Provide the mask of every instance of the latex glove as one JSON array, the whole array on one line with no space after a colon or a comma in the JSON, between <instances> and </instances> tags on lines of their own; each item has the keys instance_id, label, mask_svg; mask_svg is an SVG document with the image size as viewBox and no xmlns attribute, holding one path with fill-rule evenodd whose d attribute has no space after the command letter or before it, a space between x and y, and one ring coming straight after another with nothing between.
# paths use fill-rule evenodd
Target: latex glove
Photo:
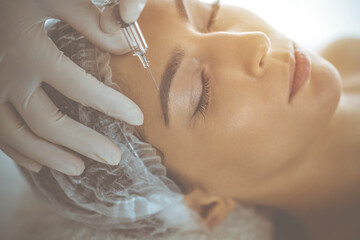
<instances>
[{"instance_id":1,"label":"latex glove","mask_svg":"<svg viewBox=\"0 0 360 240\"><path fill-rule=\"evenodd\" d=\"M120 54L129 51L126 42L120 31L108 35L102 31L100 25L101 12L88 0L0 0L0 148L19 164L33 171L39 171L42 165L52 168L69 175L80 175L84 169L84 164L78 153L100 162L111 164L118 164L121 158L121 153L117 146L104 136L71 119L60 112L41 88L41 83L46 82L66 96L84 105L89 106L117 119L123 120L134 125L141 125L143 121L143 114L136 104L123 95L100 82L80 68L68 58L62 54L47 36L44 27L44 20L51 18L58 18L68 23L96 45L107 51ZM142 9L137 8L135 16L137 18Z\"/></svg>"},{"instance_id":2,"label":"latex glove","mask_svg":"<svg viewBox=\"0 0 360 240\"><path fill-rule=\"evenodd\" d=\"M118 31L120 27L120 26L117 22L114 12L112 11L112 7L119 8L120 15L122 20L126 23L132 23L138 19L142 10L143 10L147 1L145 0L112 0L112 2L118 3L114 6L110 6L104 9L101 15L100 24L101 27L104 32L109 33L114 33Z\"/></svg>"}]
</instances>

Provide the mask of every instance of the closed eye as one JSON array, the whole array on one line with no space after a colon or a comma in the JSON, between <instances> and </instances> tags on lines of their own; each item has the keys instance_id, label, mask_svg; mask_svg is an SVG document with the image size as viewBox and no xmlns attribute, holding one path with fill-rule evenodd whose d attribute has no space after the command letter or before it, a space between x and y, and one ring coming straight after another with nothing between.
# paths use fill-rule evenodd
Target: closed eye
<instances>
[{"instance_id":1,"label":"closed eye","mask_svg":"<svg viewBox=\"0 0 360 240\"><path fill-rule=\"evenodd\" d=\"M196 116L199 112L200 113L205 117L208 108L210 96L210 78L205 69L203 69L201 73L202 88L202 92L197 106L193 114L192 118Z\"/></svg>"}]
</instances>

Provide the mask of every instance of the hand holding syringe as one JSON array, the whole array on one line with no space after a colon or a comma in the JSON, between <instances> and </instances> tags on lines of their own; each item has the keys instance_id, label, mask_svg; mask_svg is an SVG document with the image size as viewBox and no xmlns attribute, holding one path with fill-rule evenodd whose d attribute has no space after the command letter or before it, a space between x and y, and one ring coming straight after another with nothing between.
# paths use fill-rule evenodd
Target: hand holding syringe
<instances>
[{"instance_id":1,"label":"hand holding syringe","mask_svg":"<svg viewBox=\"0 0 360 240\"><path fill-rule=\"evenodd\" d=\"M117 91L101 83L74 63L60 51L48 37L44 29L44 24L47 19L52 18L60 19L73 27L97 47L114 54L125 54L128 50L127 43L120 32L107 33L103 27L118 25L115 19L108 18L89 0L19 0L13 1L0 1L0 71L0 148L17 163L32 171L40 171L43 165L69 175L80 175L84 169L84 164L78 153L97 161L113 165L118 164L121 158L121 153L119 148L107 138L93 130L84 126L60 112L41 87L43 83L47 83L67 97L75 101L133 125L141 125L143 121L143 115L139 107L132 101ZM117 2L119 6L118 11L126 22L133 23L137 20L145 5L147 0L106 0L110 2ZM145 46L139 53L144 53Z\"/></svg>"},{"instance_id":2,"label":"hand holding syringe","mask_svg":"<svg viewBox=\"0 0 360 240\"><path fill-rule=\"evenodd\" d=\"M144 68L148 70L150 75L150 76L154 82L158 90L159 90L158 84L155 80L151 70L149 62L146 57L145 54L148 48L147 44L145 40L138 24L137 21L134 22L130 24L126 24L121 18L119 13L116 16L118 21L121 25L121 29L124 34L130 49L133 55L139 57L140 60ZM118 13L118 10L114 12Z\"/></svg>"}]
</instances>

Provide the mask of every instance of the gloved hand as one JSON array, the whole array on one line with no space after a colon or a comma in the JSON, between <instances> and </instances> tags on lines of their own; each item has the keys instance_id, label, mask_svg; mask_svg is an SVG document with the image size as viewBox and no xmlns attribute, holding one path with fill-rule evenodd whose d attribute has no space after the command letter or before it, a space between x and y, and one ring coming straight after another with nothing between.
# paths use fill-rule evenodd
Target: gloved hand
<instances>
[{"instance_id":1,"label":"gloved hand","mask_svg":"<svg viewBox=\"0 0 360 240\"><path fill-rule=\"evenodd\" d=\"M68 58L62 54L48 37L44 29L45 19L56 18L68 23L93 43L104 50L119 54L126 53L128 49L126 42L121 32L113 30L111 35L103 32L100 25L107 26L113 26L111 19L102 17L99 9L89 0L0 0L0 148L17 163L33 171L39 171L42 165L52 168L69 175L80 175L84 169L84 163L76 153L81 154L97 161L113 165L120 163L121 153L117 146L104 136L71 119L60 112L41 88L41 83L46 82L66 96L84 105L89 106L117 119L123 120L134 125L141 125L143 121L143 114L136 104L123 95L100 82L80 68ZM145 0L121 0L121 12L126 12L124 20L131 22L137 19L145 4Z\"/></svg>"}]
</instances>

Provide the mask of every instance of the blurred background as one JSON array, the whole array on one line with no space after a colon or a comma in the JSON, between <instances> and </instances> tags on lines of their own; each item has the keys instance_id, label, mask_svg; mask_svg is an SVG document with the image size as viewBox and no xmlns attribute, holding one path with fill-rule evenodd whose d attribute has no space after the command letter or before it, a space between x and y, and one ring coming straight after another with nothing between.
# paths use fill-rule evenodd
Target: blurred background
<instances>
[{"instance_id":1,"label":"blurred background","mask_svg":"<svg viewBox=\"0 0 360 240\"><path fill-rule=\"evenodd\" d=\"M221 0L222 3L236 5L246 8L254 12L276 28L301 45L313 51L317 51L336 39L344 37L360 37L360 1L356 0L259 0ZM0 151L0 239L3 239L1 234L5 232L6 227L15 213L16 207L18 203L25 185L24 181L13 162L5 155Z\"/></svg>"},{"instance_id":2,"label":"blurred background","mask_svg":"<svg viewBox=\"0 0 360 240\"><path fill-rule=\"evenodd\" d=\"M221 0L221 3L241 6L252 11L261 17L273 26L279 31L286 34L290 38L306 48L317 51L336 39L343 37L352 36L360 37L360 1L356 0Z\"/></svg>"}]
</instances>

